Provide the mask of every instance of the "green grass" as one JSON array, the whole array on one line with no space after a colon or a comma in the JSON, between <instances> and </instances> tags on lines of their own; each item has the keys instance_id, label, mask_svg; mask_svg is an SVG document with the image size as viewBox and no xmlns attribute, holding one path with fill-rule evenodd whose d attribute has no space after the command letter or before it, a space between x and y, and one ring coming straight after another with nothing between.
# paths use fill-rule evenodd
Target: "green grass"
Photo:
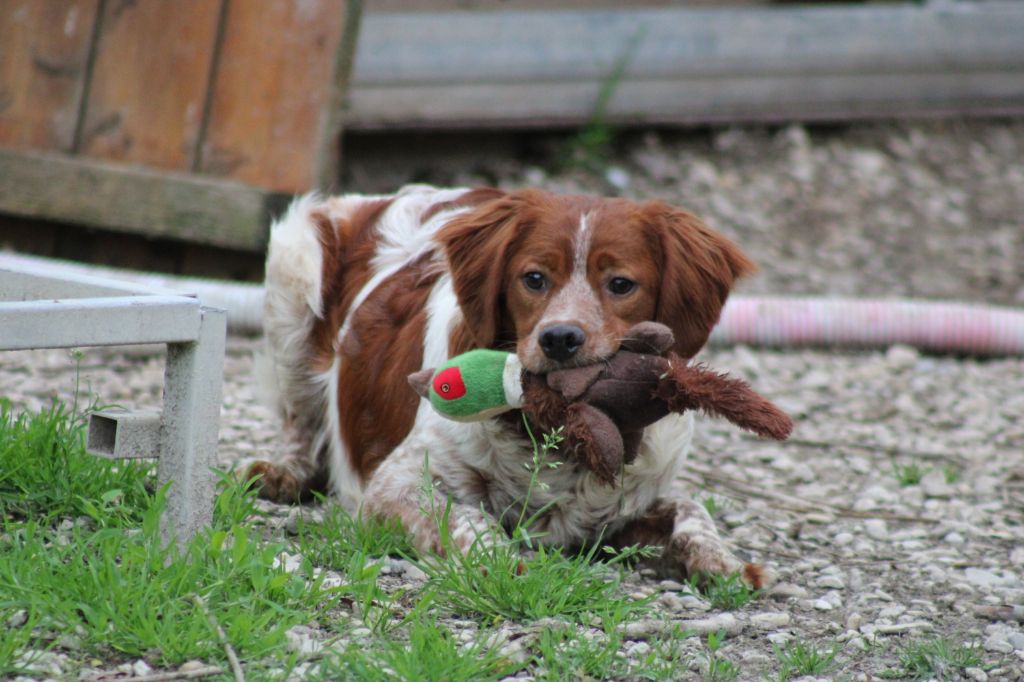
<instances>
[{"instance_id":1,"label":"green grass","mask_svg":"<svg viewBox=\"0 0 1024 682\"><path fill-rule=\"evenodd\" d=\"M147 488L151 465L134 462L113 462L86 455L84 437L85 418L59 402L37 415L13 415L8 401L0 401L0 519L37 519L47 523L62 518L88 516L100 526L138 524L153 495Z\"/></svg>"},{"instance_id":2,"label":"green grass","mask_svg":"<svg viewBox=\"0 0 1024 682\"><path fill-rule=\"evenodd\" d=\"M694 577L690 582L691 590L702 595L709 602L713 608L723 610L738 610L761 595L762 591L753 588L743 580L738 573L725 576L721 575L713 575Z\"/></svg>"},{"instance_id":3,"label":"green grass","mask_svg":"<svg viewBox=\"0 0 1024 682\"><path fill-rule=\"evenodd\" d=\"M646 553L641 547L612 552L597 543L581 554L546 548L531 527L542 510L527 519L525 500L511 534L444 557L416 557L400 527L350 516L336 506L326 506L320 523L299 523L297 536L288 540L270 526L255 523L254 485L222 474L212 526L181 549L162 543L159 526L166 491L155 491L152 466L93 458L84 451L84 415L59 403L39 414L14 416L7 405L0 405L0 623L0 677L32 673L32 656L52 652L68 655L67 675L94 658L109 667L141 657L154 667L173 667L191 659L219 665L228 676L227 656L219 627L252 679L279 678L304 660L288 650L286 632L295 625L317 625L325 637L336 636L336 648L316 654L306 674L309 678L489 680L527 669L539 679L675 679L688 667L677 646L689 633L676 632L651 639L645 652L629 661L622 626L648 613L650 599L631 599L620 584L630 561ZM496 626L511 620L527 630L541 618L557 624L532 629L517 660L507 660L489 638ZM387 556L406 558L428 574L426 584L395 589L380 573ZM540 484L540 471L558 465L545 459L561 437L555 432L536 445L531 490ZM447 615L472 619L478 629L472 642L465 643L443 624ZM740 603L751 591L727 580L711 588L721 603ZM713 679L728 679L729 661L716 659ZM300 557L299 569L287 570L283 554ZM353 627L368 626L369 635L353 639ZM437 521L446 529L444 509Z\"/></svg>"},{"instance_id":4,"label":"green grass","mask_svg":"<svg viewBox=\"0 0 1024 682\"><path fill-rule=\"evenodd\" d=\"M547 680L589 679L593 680L614 679L664 680L677 678L681 670L686 670L688 662L678 649L678 642L692 635L677 628L650 643L650 651L634 663L622 655L625 640L618 627L624 620L610 615L603 620L601 633L596 636L585 636L577 625L567 624L542 630L535 643L536 679Z\"/></svg>"},{"instance_id":5,"label":"green grass","mask_svg":"<svg viewBox=\"0 0 1024 682\"><path fill-rule=\"evenodd\" d=\"M716 633L708 633L706 642L705 667L704 682L731 682L739 677L741 670L735 663L721 656L719 650L726 634L725 630L721 630Z\"/></svg>"},{"instance_id":6,"label":"green grass","mask_svg":"<svg viewBox=\"0 0 1024 682\"><path fill-rule=\"evenodd\" d=\"M316 680L352 679L371 682L389 680L421 680L427 682L467 682L496 680L515 672L520 666L501 658L495 648L486 644L486 637L482 635L469 645L461 646L447 629L430 619L412 621L406 639L380 639L368 645L353 644L338 655L328 657L306 678Z\"/></svg>"},{"instance_id":7,"label":"green grass","mask_svg":"<svg viewBox=\"0 0 1024 682\"><path fill-rule=\"evenodd\" d=\"M794 677L809 675L817 675L831 671L835 665L835 659L840 649L838 644L834 642L829 650L819 649L802 641L794 640L789 643L783 648L773 647L776 657L780 664L777 678L778 682L784 682Z\"/></svg>"},{"instance_id":8,"label":"green grass","mask_svg":"<svg viewBox=\"0 0 1024 682\"><path fill-rule=\"evenodd\" d=\"M946 639L934 638L912 640L903 645L898 654L899 668L883 672L879 677L919 680L934 678L943 679L960 679L967 668L981 666L982 659L979 647L965 644L956 644Z\"/></svg>"},{"instance_id":9,"label":"green grass","mask_svg":"<svg viewBox=\"0 0 1024 682\"><path fill-rule=\"evenodd\" d=\"M911 463L904 465L895 464L893 470L893 475L897 480L901 487L905 487L919 484L924 476L928 471L916 463Z\"/></svg>"},{"instance_id":10,"label":"green grass","mask_svg":"<svg viewBox=\"0 0 1024 682\"><path fill-rule=\"evenodd\" d=\"M141 532L128 534L114 527L91 531L74 528L57 544L48 529L32 521L4 528L13 540L3 546L4 561L0 566L0 583L6 596L2 608L26 609L53 630L76 633L81 649L97 657L143 657L155 665L177 665L194 658L224 660L224 652L207 617L195 604L196 597L202 599L239 654L257 658L277 651L284 642L284 632L293 625L317 619L337 602L337 591L321 589L321 580L312 576L312 564L307 562L299 572L288 573L277 559L284 545L259 542L244 525L213 529L193 540L181 555L174 544L163 544L158 526L164 498L160 494L143 514ZM43 635L32 646L47 646Z\"/></svg>"}]
</instances>

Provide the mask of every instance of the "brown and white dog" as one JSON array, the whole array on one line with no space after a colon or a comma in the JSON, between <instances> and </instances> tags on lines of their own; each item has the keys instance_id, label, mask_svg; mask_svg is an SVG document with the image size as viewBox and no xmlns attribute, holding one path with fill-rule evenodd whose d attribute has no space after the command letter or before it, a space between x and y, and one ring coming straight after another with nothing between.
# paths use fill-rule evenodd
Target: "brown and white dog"
<instances>
[{"instance_id":1,"label":"brown and white dog","mask_svg":"<svg viewBox=\"0 0 1024 682\"><path fill-rule=\"evenodd\" d=\"M464 423L442 419L408 386L407 375L476 346L514 349L526 369L536 372L596 362L616 352L626 329L643 320L661 321L674 331L677 353L689 359L704 345L735 280L755 267L737 247L686 211L661 203L553 194L538 190L454 189L408 186L394 195L298 199L272 230L266 273L266 355L262 364L292 443L272 461L250 462L247 472L261 475L264 496L291 501L324 487L350 510L400 519L420 551L443 551L438 525L426 510L443 508L451 496L450 541L463 550L503 524L502 515L516 520L530 480L531 444L519 417ZM545 468L529 498L527 516L547 505L535 528L546 543L577 547L600 537L610 545L657 544L665 547L661 563L674 576L741 571L756 586L764 580L759 566L741 563L723 544L702 504L672 497L671 486L687 452L693 429L692 414L670 415L645 430L638 458L625 468L618 487L607 486L569 457L557 468Z\"/></svg>"}]
</instances>

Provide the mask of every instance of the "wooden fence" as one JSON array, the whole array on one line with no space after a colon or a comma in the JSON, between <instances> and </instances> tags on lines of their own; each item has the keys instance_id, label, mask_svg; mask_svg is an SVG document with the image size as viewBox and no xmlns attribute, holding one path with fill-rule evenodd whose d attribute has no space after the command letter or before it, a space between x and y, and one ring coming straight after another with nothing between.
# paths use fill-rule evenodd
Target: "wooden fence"
<instances>
[{"instance_id":1,"label":"wooden fence","mask_svg":"<svg viewBox=\"0 0 1024 682\"><path fill-rule=\"evenodd\" d=\"M872 116L1024 112L1024 2L1001 0L751 7L752 0L732 0L709 8L706 0L549 0L368 0L360 26L361 0L2 0L0 12L0 213L123 230L254 252L264 248L270 214L279 210L287 194L332 186L339 166L337 139L342 121L351 130L577 126L590 119L602 94L608 95L604 119L615 126L725 121L845 119Z\"/></svg>"},{"instance_id":2,"label":"wooden fence","mask_svg":"<svg viewBox=\"0 0 1024 682\"><path fill-rule=\"evenodd\" d=\"M221 246L254 250L262 248L270 213L280 205L280 194L331 185L338 165L336 154L342 102L353 49L360 2L337 0L286 2L255 0L5 0L0 13L0 211L186 239Z\"/></svg>"}]
</instances>

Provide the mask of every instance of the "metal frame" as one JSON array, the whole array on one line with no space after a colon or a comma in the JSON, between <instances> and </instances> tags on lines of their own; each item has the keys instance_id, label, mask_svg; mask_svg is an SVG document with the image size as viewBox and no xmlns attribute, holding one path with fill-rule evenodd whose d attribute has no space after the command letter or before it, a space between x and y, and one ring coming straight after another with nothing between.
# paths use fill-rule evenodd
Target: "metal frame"
<instances>
[{"instance_id":1,"label":"metal frame","mask_svg":"<svg viewBox=\"0 0 1024 682\"><path fill-rule=\"evenodd\" d=\"M226 324L225 311L204 306L195 297L145 286L50 270L44 267L29 268L6 264L0 266L0 350L165 343L167 347L163 408L159 414L124 411L107 411L90 415L88 449L93 455L116 458L158 458L158 485L170 484L162 527L165 538L183 543L211 522L215 490L215 467L221 401Z\"/></svg>"}]
</instances>

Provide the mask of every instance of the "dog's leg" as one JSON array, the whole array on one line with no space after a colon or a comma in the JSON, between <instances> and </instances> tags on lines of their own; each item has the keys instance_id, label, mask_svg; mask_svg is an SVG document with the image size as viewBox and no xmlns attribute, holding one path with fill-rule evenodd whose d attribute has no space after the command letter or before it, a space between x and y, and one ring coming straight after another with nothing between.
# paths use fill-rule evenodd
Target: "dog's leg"
<instances>
[{"instance_id":1,"label":"dog's leg","mask_svg":"<svg viewBox=\"0 0 1024 682\"><path fill-rule=\"evenodd\" d=\"M411 436L384 461L372 476L365 490L363 508L368 515L382 519L398 519L409 534L414 546L419 552L445 555L450 548L466 553L474 544L488 546L506 537L496 519L477 505L451 499L436 471L425 471L424 463L431 453L438 454L438 442L434 441L428 449L421 440Z\"/></svg>"},{"instance_id":2,"label":"dog's leg","mask_svg":"<svg viewBox=\"0 0 1024 682\"><path fill-rule=\"evenodd\" d=\"M687 580L709 575L726 575L737 573L751 586L757 588L765 587L767 575L763 567L757 564L744 562L735 556L718 533L711 517L703 505L691 500L671 500L659 499L645 515L632 520L608 539L611 545L620 548L638 544L663 547L661 556L650 563L664 575Z\"/></svg>"},{"instance_id":3,"label":"dog's leg","mask_svg":"<svg viewBox=\"0 0 1024 682\"><path fill-rule=\"evenodd\" d=\"M287 436L287 450L271 462L258 458L247 458L238 463L235 468L236 475L243 480L248 480L259 475L257 485L261 497L280 503L296 503L310 498L313 492L326 492L328 480L324 451L314 452L309 438L305 431L298 429L293 425L285 424Z\"/></svg>"}]
</instances>

